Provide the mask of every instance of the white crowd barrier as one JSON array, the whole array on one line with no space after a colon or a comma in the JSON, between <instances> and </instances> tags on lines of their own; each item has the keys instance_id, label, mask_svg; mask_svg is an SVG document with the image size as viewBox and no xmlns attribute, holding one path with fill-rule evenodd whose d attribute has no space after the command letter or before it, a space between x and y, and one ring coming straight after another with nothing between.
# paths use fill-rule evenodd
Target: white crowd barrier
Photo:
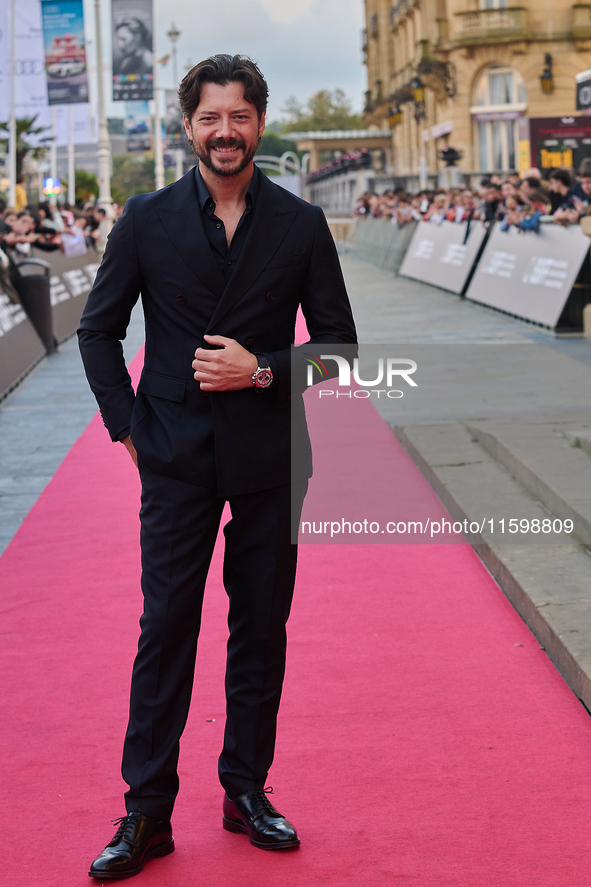
<instances>
[{"instance_id":1,"label":"white crowd barrier","mask_svg":"<svg viewBox=\"0 0 591 887\"><path fill-rule=\"evenodd\" d=\"M466 295L469 299L551 328L582 325L582 310L585 293L572 290L589 251L591 241L576 224L565 227L554 224L542 224L538 232L520 232L512 226L507 232L495 224L476 268ZM566 306L572 293L571 305Z\"/></svg>"},{"instance_id":2,"label":"white crowd barrier","mask_svg":"<svg viewBox=\"0 0 591 887\"><path fill-rule=\"evenodd\" d=\"M419 222L398 229L385 220L364 219L356 221L354 247L350 250L353 257L456 294L520 318L555 330L578 331L583 329L583 308L591 299L591 268L589 264L590 239L578 225L560 226L548 219L542 222L538 231L519 231L513 226L504 232L498 223L488 227L479 221L472 221L467 230L467 224Z\"/></svg>"},{"instance_id":3,"label":"white crowd barrier","mask_svg":"<svg viewBox=\"0 0 591 887\"><path fill-rule=\"evenodd\" d=\"M457 294L463 294L474 265L488 231L481 221L472 222L467 236L467 223L458 224L444 220L440 225L428 222L419 223L404 257L400 270L401 275L434 285Z\"/></svg>"}]
</instances>

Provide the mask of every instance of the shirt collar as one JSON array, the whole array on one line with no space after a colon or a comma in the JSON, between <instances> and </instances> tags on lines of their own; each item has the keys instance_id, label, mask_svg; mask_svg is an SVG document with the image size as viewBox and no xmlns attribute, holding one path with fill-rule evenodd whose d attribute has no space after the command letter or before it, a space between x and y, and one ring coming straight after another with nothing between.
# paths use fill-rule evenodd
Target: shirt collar
<instances>
[{"instance_id":1,"label":"shirt collar","mask_svg":"<svg viewBox=\"0 0 591 887\"><path fill-rule=\"evenodd\" d=\"M198 197L199 205L202 211L209 209L212 211L215 209L215 203L212 198L204 181L197 165L195 168L195 179ZM259 187L259 177L260 173L255 163L253 176L245 197L247 208L251 212L255 205Z\"/></svg>"}]
</instances>

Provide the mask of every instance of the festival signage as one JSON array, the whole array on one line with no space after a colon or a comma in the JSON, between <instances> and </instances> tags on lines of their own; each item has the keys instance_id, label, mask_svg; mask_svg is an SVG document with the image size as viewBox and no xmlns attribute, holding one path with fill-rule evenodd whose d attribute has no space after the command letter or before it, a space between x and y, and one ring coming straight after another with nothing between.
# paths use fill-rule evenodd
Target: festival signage
<instances>
[{"instance_id":1,"label":"festival signage","mask_svg":"<svg viewBox=\"0 0 591 887\"><path fill-rule=\"evenodd\" d=\"M74 333L79 324L82 313L100 263L100 257L91 250L81 255L68 256L59 251L48 254L51 268L50 285L50 298L52 309L54 335L58 342L62 342ZM47 254L33 247L33 257L47 259Z\"/></svg>"},{"instance_id":2,"label":"festival signage","mask_svg":"<svg viewBox=\"0 0 591 887\"><path fill-rule=\"evenodd\" d=\"M14 81L16 118L33 117L47 109L47 91L44 64L43 35L41 24L41 13L39 0L20 0L14 3L15 15L15 76ZM10 16L11 4L5 0L0 0L0 120L5 121L9 119L10 113L11 83L11 27Z\"/></svg>"},{"instance_id":3,"label":"festival signage","mask_svg":"<svg viewBox=\"0 0 591 887\"><path fill-rule=\"evenodd\" d=\"M459 223L444 221L440 224L429 222L419 222L400 269L400 274L459 294L463 291L486 234L486 229L480 221L471 222L469 231L465 222Z\"/></svg>"},{"instance_id":4,"label":"festival signage","mask_svg":"<svg viewBox=\"0 0 591 887\"><path fill-rule=\"evenodd\" d=\"M152 0L112 0L113 85L113 101L127 101L148 100L153 98L153 25Z\"/></svg>"},{"instance_id":5,"label":"festival signage","mask_svg":"<svg viewBox=\"0 0 591 887\"><path fill-rule=\"evenodd\" d=\"M45 348L20 303L11 300L0 282L0 398L10 391L33 367L45 354Z\"/></svg>"},{"instance_id":6,"label":"festival signage","mask_svg":"<svg viewBox=\"0 0 591 887\"><path fill-rule=\"evenodd\" d=\"M577 74L575 78L576 86L576 109L579 111L584 111L588 113L591 109L591 68Z\"/></svg>"},{"instance_id":7,"label":"festival signage","mask_svg":"<svg viewBox=\"0 0 591 887\"><path fill-rule=\"evenodd\" d=\"M576 170L580 164L591 152L591 116L567 116L559 118L530 118L531 158L531 166L536 167L545 175L553 168L572 167Z\"/></svg>"},{"instance_id":8,"label":"festival signage","mask_svg":"<svg viewBox=\"0 0 591 887\"><path fill-rule=\"evenodd\" d=\"M88 102L88 84L84 29L84 17L82 0L41 0L41 3L48 99L49 105Z\"/></svg>"},{"instance_id":9,"label":"festival signage","mask_svg":"<svg viewBox=\"0 0 591 887\"><path fill-rule=\"evenodd\" d=\"M538 232L522 232L513 227L504 232L496 224L486 245L467 292L467 298L525 319L553 328L557 326L582 265L589 251L590 240L577 225L565 227L553 224L542 224Z\"/></svg>"}]
</instances>

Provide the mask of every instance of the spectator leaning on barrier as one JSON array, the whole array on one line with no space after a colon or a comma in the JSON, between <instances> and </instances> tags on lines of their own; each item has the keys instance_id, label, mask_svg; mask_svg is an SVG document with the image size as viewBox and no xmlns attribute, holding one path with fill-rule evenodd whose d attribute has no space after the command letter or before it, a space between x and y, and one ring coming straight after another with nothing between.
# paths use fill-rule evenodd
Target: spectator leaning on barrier
<instances>
[{"instance_id":1,"label":"spectator leaning on barrier","mask_svg":"<svg viewBox=\"0 0 591 887\"><path fill-rule=\"evenodd\" d=\"M573 207L571 190L573 185L573 180L570 172L566 169L553 169L548 176L548 180L550 187L551 214L554 215L558 209L567 209Z\"/></svg>"},{"instance_id":2,"label":"spectator leaning on barrier","mask_svg":"<svg viewBox=\"0 0 591 887\"><path fill-rule=\"evenodd\" d=\"M480 217L486 224L490 224L498 219L499 215L499 210L502 203L502 194L500 186L491 180L483 182L483 201L480 213Z\"/></svg>"},{"instance_id":3,"label":"spectator leaning on barrier","mask_svg":"<svg viewBox=\"0 0 591 887\"><path fill-rule=\"evenodd\" d=\"M526 203L532 194L540 189L540 179L534 176L527 176L520 182L519 189L519 195L523 202Z\"/></svg>"}]
</instances>

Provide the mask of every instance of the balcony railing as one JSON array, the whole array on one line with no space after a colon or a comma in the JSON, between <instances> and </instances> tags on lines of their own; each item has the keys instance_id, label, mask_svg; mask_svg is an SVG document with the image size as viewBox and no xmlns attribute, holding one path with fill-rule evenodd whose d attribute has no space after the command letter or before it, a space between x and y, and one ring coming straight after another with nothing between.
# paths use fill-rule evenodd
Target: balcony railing
<instances>
[{"instance_id":1,"label":"balcony railing","mask_svg":"<svg viewBox=\"0 0 591 887\"><path fill-rule=\"evenodd\" d=\"M454 41L463 44L472 44L502 42L524 39L527 35L526 10L522 7L506 7L508 8L486 9L456 13L454 19Z\"/></svg>"},{"instance_id":2,"label":"balcony railing","mask_svg":"<svg viewBox=\"0 0 591 887\"><path fill-rule=\"evenodd\" d=\"M591 37L591 4L580 4L573 5L573 36L577 39L585 39Z\"/></svg>"}]
</instances>

